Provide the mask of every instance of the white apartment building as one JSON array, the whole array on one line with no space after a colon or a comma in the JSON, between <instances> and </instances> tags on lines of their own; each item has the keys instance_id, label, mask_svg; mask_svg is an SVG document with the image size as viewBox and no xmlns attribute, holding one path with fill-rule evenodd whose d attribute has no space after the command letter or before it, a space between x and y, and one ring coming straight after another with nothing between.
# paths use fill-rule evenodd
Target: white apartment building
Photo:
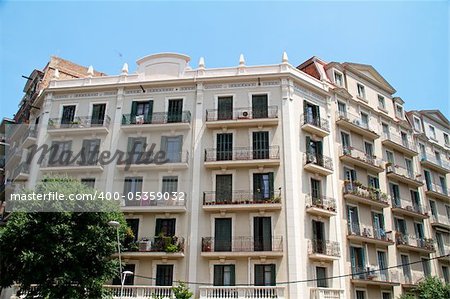
<instances>
[{"instance_id":1,"label":"white apartment building","mask_svg":"<svg viewBox=\"0 0 450 299\"><path fill-rule=\"evenodd\" d=\"M37 135L29 142L22 142L21 154L9 157L7 163L19 163L27 157L27 147L58 144L62 149L96 151L145 151L145 144L164 151L168 162L161 164L141 164L133 157L129 167L123 163L62 164L45 161L39 166L36 161L8 174L9 179L31 187L44 175L65 174L78 178L96 189L124 194L139 192L178 192L184 201L123 201L122 209L135 237L132 243L124 244L125 269L136 274L126 279L125 298L147 298L154 294L169 297L174 281L187 281L196 298L393 298L413 287L426 275L438 275L449 282L449 257L436 258L449 253L450 196L447 188L450 177L448 134L450 127L448 120L438 111L413 111L405 114L402 99L394 96L395 90L372 66L350 63L328 63L314 57L297 67L292 66L284 52L280 64L248 67L242 54L236 67L206 68L203 57L196 68L189 67L190 57L181 54L161 53L138 59L136 73L130 74L126 64L119 75L63 80L56 75L37 101L43 108L33 112L30 123L39 116ZM110 287L118 297L120 288L115 280Z\"/></svg>"}]
</instances>

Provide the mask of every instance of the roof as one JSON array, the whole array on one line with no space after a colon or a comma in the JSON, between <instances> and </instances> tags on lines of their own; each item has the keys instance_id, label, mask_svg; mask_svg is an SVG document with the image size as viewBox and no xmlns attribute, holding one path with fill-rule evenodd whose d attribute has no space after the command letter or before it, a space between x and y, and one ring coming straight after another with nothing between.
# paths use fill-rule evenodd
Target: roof
<instances>
[{"instance_id":1,"label":"roof","mask_svg":"<svg viewBox=\"0 0 450 299\"><path fill-rule=\"evenodd\" d=\"M391 94L394 94L396 91L389 83L373 66L365 64L354 63L348 62L344 62L343 65L345 69L356 72L367 80L379 86Z\"/></svg>"},{"instance_id":2,"label":"roof","mask_svg":"<svg viewBox=\"0 0 450 299\"><path fill-rule=\"evenodd\" d=\"M442 124L444 126L450 127L450 121L446 118L442 112L436 109L432 109L434 110L421 110L417 112L437 122Z\"/></svg>"}]
</instances>

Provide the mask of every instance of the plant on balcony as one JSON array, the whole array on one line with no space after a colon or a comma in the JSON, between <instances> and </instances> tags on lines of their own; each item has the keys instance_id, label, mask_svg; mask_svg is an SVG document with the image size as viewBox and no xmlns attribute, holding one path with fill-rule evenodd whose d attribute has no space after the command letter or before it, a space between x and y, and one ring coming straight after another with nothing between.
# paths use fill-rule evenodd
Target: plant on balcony
<instances>
[{"instance_id":1,"label":"plant on balcony","mask_svg":"<svg viewBox=\"0 0 450 299\"><path fill-rule=\"evenodd\" d=\"M180 251L180 249L178 245L176 244L172 244L168 243L170 244L166 244L164 252L165 251L167 253L175 253Z\"/></svg>"},{"instance_id":2,"label":"plant on balcony","mask_svg":"<svg viewBox=\"0 0 450 299\"><path fill-rule=\"evenodd\" d=\"M176 299L188 299L192 298L193 294L186 285L185 283L180 282L177 286L172 288L173 293Z\"/></svg>"}]
</instances>

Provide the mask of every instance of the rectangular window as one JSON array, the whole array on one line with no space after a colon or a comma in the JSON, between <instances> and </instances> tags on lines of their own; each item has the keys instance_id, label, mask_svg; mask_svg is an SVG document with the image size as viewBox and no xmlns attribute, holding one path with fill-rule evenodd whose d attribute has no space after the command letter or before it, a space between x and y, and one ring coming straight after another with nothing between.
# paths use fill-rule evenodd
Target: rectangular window
<instances>
[{"instance_id":1,"label":"rectangular window","mask_svg":"<svg viewBox=\"0 0 450 299\"><path fill-rule=\"evenodd\" d=\"M214 252L227 252L231 251L232 247L232 218L215 218L214 245Z\"/></svg>"},{"instance_id":2,"label":"rectangular window","mask_svg":"<svg viewBox=\"0 0 450 299\"><path fill-rule=\"evenodd\" d=\"M67 164L69 160L70 162L71 157L71 153L72 141L53 141L51 147L52 149L49 156L49 165L62 165Z\"/></svg>"},{"instance_id":3,"label":"rectangular window","mask_svg":"<svg viewBox=\"0 0 450 299\"><path fill-rule=\"evenodd\" d=\"M344 179L349 181L352 182L356 181L357 180L356 171L352 169L350 169L346 167L344 167Z\"/></svg>"},{"instance_id":4,"label":"rectangular window","mask_svg":"<svg viewBox=\"0 0 450 299\"><path fill-rule=\"evenodd\" d=\"M436 139L436 135L435 128L431 125L429 125L430 138L437 140Z\"/></svg>"},{"instance_id":5,"label":"rectangular window","mask_svg":"<svg viewBox=\"0 0 450 299\"><path fill-rule=\"evenodd\" d=\"M130 275L127 275L125 279L124 285L134 285L134 274ZM133 264L126 264L123 268L122 270L125 271L130 271L133 273L135 273L135 265ZM118 275L113 278L112 285L121 285L121 279Z\"/></svg>"},{"instance_id":6,"label":"rectangular window","mask_svg":"<svg viewBox=\"0 0 450 299\"><path fill-rule=\"evenodd\" d=\"M165 152L167 161L170 163L182 162L182 152L183 136L181 135L179 136L162 136L161 139L161 149Z\"/></svg>"},{"instance_id":7,"label":"rectangular window","mask_svg":"<svg viewBox=\"0 0 450 299\"><path fill-rule=\"evenodd\" d=\"M420 119L414 116L413 118L414 120L414 129L419 132L423 131L422 130L421 127L421 123Z\"/></svg>"},{"instance_id":8,"label":"rectangular window","mask_svg":"<svg viewBox=\"0 0 450 299\"><path fill-rule=\"evenodd\" d=\"M372 176L373 175L368 175L368 186L371 187L375 188L376 189L380 189L379 181L378 177Z\"/></svg>"},{"instance_id":9,"label":"rectangular window","mask_svg":"<svg viewBox=\"0 0 450 299\"><path fill-rule=\"evenodd\" d=\"M450 276L449 267L445 266L442 266L442 272L444 279L444 280L448 285L450 282Z\"/></svg>"},{"instance_id":10,"label":"rectangular window","mask_svg":"<svg viewBox=\"0 0 450 299\"><path fill-rule=\"evenodd\" d=\"M391 199L392 199L392 204L396 207L401 207L400 190L398 185L397 184L389 183Z\"/></svg>"},{"instance_id":11,"label":"rectangular window","mask_svg":"<svg viewBox=\"0 0 450 299\"><path fill-rule=\"evenodd\" d=\"M438 217L436 216L438 216L436 202L431 200L429 201L430 203L430 208L432 216Z\"/></svg>"},{"instance_id":12,"label":"rectangular window","mask_svg":"<svg viewBox=\"0 0 450 299\"><path fill-rule=\"evenodd\" d=\"M401 132L401 138L402 144L403 146L408 148L409 146L408 137L406 133L405 132Z\"/></svg>"},{"instance_id":13,"label":"rectangular window","mask_svg":"<svg viewBox=\"0 0 450 299\"><path fill-rule=\"evenodd\" d=\"M400 218L393 218L395 219L396 229L398 231L402 234L405 235L407 235L407 229L405 220Z\"/></svg>"},{"instance_id":14,"label":"rectangular window","mask_svg":"<svg viewBox=\"0 0 450 299\"><path fill-rule=\"evenodd\" d=\"M271 173L254 173L253 176L253 186L254 200L259 201L269 200L269 199L273 198L274 192L274 183L273 172L269 172Z\"/></svg>"},{"instance_id":15,"label":"rectangular window","mask_svg":"<svg viewBox=\"0 0 450 299\"><path fill-rule=\"evenodd\" d=\"M216 188L215 199L216 203L231 203L232 201L232 174L223 174L219 175L216 175Z\"/></svg>"},{"instance_id":16,"label":"rectangular window","mask_svg":"<svg viewBox=\"0 0 450 299\"><path fill-rule=\"evenodd\" d=\"M95 186L95 178L82 178L81 181L81 183L90 188L94 188Z\"/></svg>"},{"instance_id":17,"label":"rectangular window","mask_svg":"<svg viewBox=\"0 0 450 299\"><path fill-rule=\"evenodd\" d=\"M413 163L412 160L405 158L405 163L407 171L408 176L411 178L415 179L414 171L413 167Z\"/></svg>"},{"instance_id":18,"label":"rectangular window","mask_svg":"<svg viewBox=\"0 0 450 299\"><path fill-rule=\"evenodd\" d=\"M403 273L404 276L406 281L404 282L408 283L412 283L411 266L410 268L409 257L406 255L401 255L401 261Z\"/></svg>"},{"instance_id":19,"label":"rectangular window","mask_svg":"<svg viewBox=\"0 0 450 299\"><path fill-rule=\"evenodd\" d=\"M272 251L272 232L271 217L255 217L253 218L254 250L256 251Z\"/></svg>"},{"instance_id":20,"label":"rectangular window","mask_svg":"<svg viewBox=\"0 0 450 299\"><path fill-rule=\"evenodd\" d=\"M361 84L357 83L357 89L358 97L363 98L361 99L365 99L366 95L365 94L365 87Z\"/></svg>"},{"instance_id":21,"label":"rectangular window","mask_svg":"<svg viewBox=\"0 0 450 299\"><path fill-rule=\"evenodd\" d=\"M124 194L126 197L130 193L136 194L136 192L142 192L142 184L143 180L142 177L126 177L124 181ZM127 202L137 202L135 201L128 201L127 199Z\"/></svg>"},{"instance_id":22,"label":"rectangular window","mask_svg":"<svg viewBox=\"0 0 450 299\"><path fill-rule=\"evenodd\" d=\"M395 164L394 157L394 156L393 152L386 150L386 154L387 162L391 163L393 165Z\"/></svg>"},{"instance_id":23,"label":"rectangular window","mask_svg":"<svg viewBox=\"0 0 450 299\"><path fill-rule=\"evenodd\" d=\"M356 299L366 299L366 292L362 290L356 290Z\"/></svg>"},{"instance_id":24,"label":"rectangular window","mask_svg":"<svg viewBox=\"0 0 450 299\"><path fill-rule=\"evenodd\" d=\"M378 107L384 110L385 108L386 110L385 103L385 98L383 96L379 95L378 96Z\"/></svg>"},{"instance_id":25,"label":"rectangular window","mask_svg":"<svg viewBox=\"0 0 450 299\"><path fill-rule=\"evenodd\" d=\"M444 194L448 194L447 189L447 185L446 178L442 176L439 176L439 179L443 195Z\"/></svg>"},{"instance_id":26,"label":"rectangular window","mask_svg":"<svg viewBox=\"0 0 450 299\"><path fill-rule=\"evenodd\" d=\"M83 165L96 165L98 161L98 156L100 152L100 139L92 139L88 140L84 139L82 143L82 154L80 162Z\"/></svg>"},{"instance_id":27,"label":"rectangular window","mask_svg":"<svg viewBox=\"0 0 450 299\"><path fill-rule=\"evenodd\" d=\"M137 218L130 218L125 220L128 226L131 230L133 234L133 240L135 243L138 239L139 233L139 219Z\"/></svg>"},{"instance_id":28,"label":"rectangular window","mask_svg":"<svg viewBox=\"0 0 450 299\"><path fill-rule=\"evenodd\" d=\"M104 120L106 112L106 104L93 104L92 109L91 121L91 125L95 126L96 125L103 125Z\"/></svg>"},{"instance_id":29,"label":"rectangular window","mask_svg":"<svg viewBox=\"0 0 450 299\"><path fill-rule=\"evenodd\" d=\"M392 299L391 293L389 292L382 292L382 299Z\"/></svg>"},{"instance_id":30,"label":"rectangular window","mask_svg":"<svg viewBox=\"0 0 450 299\"><path fill-rule=\"evenodd\" d=\"M419 146L421 157L421 159L426 159L426 149L424 144L420 143L419 142Z\"/></svg>"},{"instance_id":31,"label":"rectangular window","mask_svg":"<svg viewBox=\"0 0 450 299\"><path fill-rule=\"evenodd\" d=\"M350 142L350 135L346 133L341 131L341 140L344 151L349 150L350 150L351 145Z\"/></svg>"},{"instance_id":32,"label":"rectangular window","mask_svg":"<svg viewBox=\"0 0 450 299\"><path fill-rule=\"evenodd\" d=\"M173 282L173 265L157 265L156 274L156 283L154 283L158 286L172 286Z\"/></svg>"},{"instance_id":33,"label":"rectangular window","mask_svg":"<svg viewBox=\"0 0 450 299\"><path fill-rule=\"evenodd\" d=\"M231 120L233 117L233 97L231 96L221 96L223 97L218 97L218 109L217 114L218 120Z\"/></svg>"},{"instance_id":34,"label":"rectangular window","mask_svg":"<svg viewBox=\"0 0 450 299\"><path fill-rule=\"evenodd\" d=\"M321 198L321 182L322 181L311 178L311 195L314 201L315 200L320 200Z\"/></svg>"},{"instance_id":35,"label":"rectangular window","mask_svg":"<svg viewBox=\"0 0 450 299\"><path fill-rule=\"evenodd\" d=\"M217 140L216 138L216 159L219 161L228 160L232 160L233 154L233 134L231 133L221 133L216 135Z\"/></svg>"},{"instance_id":36,"label":"rectangular window","mask_svg":"<svg viewBox=\"0 0 450 299\"><path fill-rule=\"evenodd\" d=\"M449 135L447 133L443 133L444 138L444 142L446 146L450 146Z\"/></svg>"},{"instance_id":37,"label":"rectangular window","mask_svg":"<svg viewBox=\"0 0 450 299\"><path fill-rule=\"evenodd\" d=\"M425 277L431 276L431 269L430 260L427 258L421 258L422 262L423 272Z\"/></svg>"},{"instance_id":38,"label":"rectangular window","mask_svg":"<svg viewBox=\"0 0 450 299\"><path fill-rule=\"evenodd\" d=\"M259 132L254 132L252 133L253 141L253 159L269 159L269 132L267 131L257 131Z\"/></svg>"},{"instance_id":39,"label":"rectangular window","mask_svg":"<svg viewBox=\"0 0 450 299\"><path fill-rule=\"evenodd\" d=\"M364 279L366 275L364 272L366 270L365 265L365 253L363 248L359 247L351 246L350 248L350 252L352 271L353 276L356 278Z\"/></svg>"},{"instance_id":40,"label":"rectangular window","mask_svg":"<svg viewBox=\"0 0 450 299\"><path fill-rule=\"evenodd\" d=\"M348 228L349 233L352 234L360 235L359 219L357 207L353 206L347 206L347 208Z\"/></svg>"},{"instance_id":41,"label":"rectangular window","mask_svg":"<svg viewBox=\"0 0 450 299\"><path fill-rule=\"evenodd\" d=\"M390 133L388 124L384 123L382 123L382 129L384 137L388 139L390 138Z\"/></svg>"},{"instance_id":42,"label":"rectangular window","mask_svg":"<svg viewBox=\"0 0 450 299\"><path fill-rule=\"evenodd\" d=\"M74 105L68 105L63 107L61 122L61 126L63 127L67 127L71 125L74 121L76 106Z\"/></svg>"},{"instance_id":43,"label":"rectangular window","mask_svg":"<svg viewBox=\"0 0 450 299\"><path fill-rule=\"evenodd\" d=\"M334 74L335 83L337 86L342 87L343 85L343 75L340 73L335 71Z\"/></svg>"},{"instance_id":44,"label":"rectangular window","mask_svg":"<svg viewBox=\"0 0 450 299\"><path fill-rule=\"evenodd\" d=\"M275 276L276 278L275 268L275 264L256 264L255 267L255 286L274 286L276 285Z\"/></svg>"},{"instance_id":45,"label":"rectangular window","mask_svg":"<svg viewBox=\"0 0 450 299\"><path fill-rule=\"evenodd\" d=\"M317 287L327 288L328 287L327 272L325 267L316 267L316 271Z\"/></svg>"},{"instance_id":46,"label":"rectangular window","mask_svg":"<svg viewBox=\"0 0 450 299\"><path fill-rule=\"evenodd\" d=\"M371 159L372 158L374 157L373 144L369 142L364 142L364 147L366 156Z\"/></svg>"},{"instance_id":47,"label":"rectangular window","mask_svg":"<svg viewBox=\"0 0 450 299\"><path fill-rule=\"evenodd\" d=\"M360 113L361 117L361 123L362 127L367 128L369 127L369 117L367 113L362 112Z\"/></svg>"},{"instance_id":48,"label":"rectangular window","mask_svg":"<svg viewBox=\"0 0 450 299\"><path fill-rule=\"evenodd\" d=\"M152 123L153 103L152 99L148 101L133 101L132 104L131 109L130 118L129 122L132 124L148 124ZM127 123L127 122L126 118L122 120L123 123Z\"/></svg>"},{"instance_id":49,"label":"rectangular window","mask_svg":"<svg viewBox=\"0 0 450 299\"><path fill-rule=\"evenodd\" d=\"M396 114L397 118L403 119L404 118L403 111L403 107L400 105L396 104Z\"/></svg>"},{"instance_id":50,"label":"rectangular window","mask_svg":"<svg viewBox=\"0 0 450 299\"><path fill-rule=\"evenodd\" d=\"M346 118L347 117L347 113L346 104L341 102L338 102L338 108L339 116Z\"/></svg>"},{"instance_id":51,"label":"rectangular window","mask_svg":"<svg viewBox=\"0 0 450 299\"><path fill-rule=\"evenodd\" d=\"M172 192L177 192L178 186L178 177L176 176L164 176L162 179L162 193L169 193L172 198Z\"/></svg>"},{"instance_id":52,"label":"rectangular window","mask_svg":"<svg viewBox=\"0 0 450 299\"><path fill-rule=\"evenodd\" d=\"M235 284L235 265L214 265L214 273L213 282L214 286L234 286ZM235 297L231 297L229 298L233 298Z\"/></svg>"},{"instance_id":53,"label":"rectangular window","mask_svg":"<svg viewBox=\"0 0 450 299\"><path fill-rule=\"evenodd\" d=\"M156 221L155 231L155 235L156 237L161 236L166 236L171 237L175 235L176 222L176 218L157 218Z\"/></svg>"},{"instance_id":54,"label":"rectangular window","mask_svg":"<svg viewBox=\"0 0 450 299\"><path fill-rule=\"evenodd\" d=\"M380 270L380 274L379 272L382 281L388 281L388 269L386 269L388 265L387 264L387 256L386 252L382 251L377 251L377 254L378 266Z\"/></svg>"},{"instance_id":55,"label":"rectangular window","mask_svg":"<svg viewBox=\"0 0 450 299\"><path fill-rule=\"evenodd\" d=\"M127 151L128 157L132 159L131 160L132 163L136 163L142 160L143 160L143 155L145 151L146 143L146 137L128 137L128 146Z\"/></svg>"},{"instance_id":56,"label":"rectangular window","mask_svg":"<svg viewBox=\"0 0 450 299\"><path fill-rule=\"evenodd\" d=\"M266 94L262 94L258 95L252 95L252 112L253 118L267 118L268 116L268 95Z\"/></svg>"},{"instance_id":57,"label":"rectangular window","mask_svg":"<svg viewBox=\"0 0 450 299\"><path fill-rule=\"evenodd\" d=\"M172 123L180 122L183 120L182 119L183 99L170 99L168 102L168 115L167 122Z\"/></svg>"}]
</instances>

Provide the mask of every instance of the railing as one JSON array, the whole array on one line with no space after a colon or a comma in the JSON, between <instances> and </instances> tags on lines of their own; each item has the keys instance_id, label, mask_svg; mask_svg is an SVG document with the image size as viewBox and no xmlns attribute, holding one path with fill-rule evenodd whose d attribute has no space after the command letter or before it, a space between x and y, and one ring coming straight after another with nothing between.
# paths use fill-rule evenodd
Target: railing
<instances>
[{"instance_id":1,"label":"railing","mask_svg":"<svg viewBox=\"0 0 450 299\"><path fill-rule=\"evenodd\" d=\"M190 111L183 111L180 113L159 112L155 112L150 115L146 115L124 114L122 116L122 125L134 125L153 124L157 124L180 123L190 123L191 119L191 115Z\"/></svg>"},{"instance_id":2,"label":"railing","mask_svg":"<svg viewBox=\"0 0 450 299\"><path fill-rule=\"evenodd\" d=\"M186 204L187 194L184 192L152 192L152 194L149 192L141 192L141 200L127 200L128 194L123 194L124 198L122 206L129 207L168 207L175 206L184 207ZM137 198L133 194L133 199ZM150 199L150 195L151 195L153 199ZM179 199L182 198L183 200Z\"/></svg>"},{"instance_id":3,"label":"railing","mask_svg":"<svg viewBox=\"0 0 450 299\"><path fill-rule=\"evenodd\" d=\"M418 284L423 280L425 279L424 273L423 272L421 273L413 272L415 273L402 273L400 276L400 283L403 284L417 285Z\"/></svg>"},{"instance_id":4,"label":"railing","mask_svg":"<svg viewBox=\"0 0 450 299\"><path fill-rule=\"evenodd\" d=\"M211 237L202 237L202 252L249 252L262 251L283 252L283 244L281 236L269 238L264 238L250 237L244 236L242 237L234 237L230 239L223 239Z\"/></svg>"},{"instance_id":5,"label":"railing","mask_svg":"<svg viewBox=\"0 0 450 299\"><path fill-rule=\"evenodd\" d=\"M345 290L340 289L322 288L311 288L311 299L343 299L344 291Z\"/></svg>"},{"instance_id":6,"label":"railing","mask_svg":"<svg viewBox=\"0 0 450 299\"><path fill-rule=\"evenodd\" d=\"M236 120L259 119L274 119L278 117L278 106L268 106L267 109L258 109L254 110L250 107L244 108L237 108L230 111L220 111L217 109L210 109L206 110L206 121L208 122L212 121L231 120Z\"/></svg>"},{"instance_id":7,"label":"railing","mask_svg":"<svg viewBox=\"0 0 450 299\"><path fill-rule=\"evenodd\" d=\"M382 166L382 160L373 155L369 155L362 151L353 147L342 147L342 149L341 154L347 156L360 160L364 162L381 168Z\"/></svg>"},{"instance_id":8,"label":"railing","mask_svg":"<svg viewBox=\"0 0 450 299\"><path fill-rule=\"evenodd\" d=\"M155 164L156 161L153 161L153 158L146 155L146 152L139 153L135 152L133 156L129 157L130 153L126 153L126 157L117 161L117 165L124 165L128 163L132 165L142 165ZM160 158L160 161L166 161L162 164L175 163L188 163L189 159L189 151L183 151L181 152L164 152L165 156L162 158Z\"/></svg>"},{"instance_id":9,"label":"railing","mask_svg":"<svg viewBox=\"0 0 450 299\"><path fill-rule=\"evenodd\" d=\"M383 141L385 140L389 140L410 150L415 151L416 151L416 147L415 143L412 142L407 139L404 139L400 136L396 134L389 133L383 132Z\"/></svg>"},{"instance_id":10,"label":"railing","mask_svg":"<svg viewBox=\"0 0 450 299\"><path fill-rule=\"evenodd\" d=\"M14 180L20 173L29 174L29 164L25 162L21 162L18 167L14 169L12 177Z\"/></svg>"},{"instance_id":11,"label":"railing","mask_svg":"<svg viewBox=\"0 0 450 299\"><path fill-rule=\"evenodd\" d=\"M329 256L338 257L340 257L340 251L339 242L325 240L311 239L313 240L308 240L308 250L309 254L321 254Z\"/></svg>"},{"instance_id":12,"label":"railing","mask_svg":"<svg viewBox=\"0 0 450 299\"><path fill-rule=\"evenodd\" d=\"M148 237L143 238L136 242L132 242L126 245L123 250L129 252L164 252L169 253L184 252L184 238L175 236L155 236L157 237L146 238Z\"/></svg>"},{"instance_id":13,"label":"railing","mask_svg":"<svg viewBox=\"0 0 450 299\"><path fill-rule=\"evenodd\" d=\"M425 206L415 204L409 200L406 200L398 198L393 198L391 199L393 208L398 208L403 210L408 211L427 216L428 212Z\"/></svg>"},{"instance_id":14,"label":"railing","mask_svg":"<svg viewBox=\"0 0 450 299\"><path fill-rule=\"evenodd\" d=\"M312 207L318 208L331 211L336 213L336 201L334 198L323 196L318 197L314 197L309 194L306 194L305 199L307 208Z\"/></svg>"},{"instance_id":15,"label":"railing","mask_svg":"<svg viewBox=\"0 0 450 299\"><path fill-rule=\"evenodd\" d=\"M18 157L22 157L24 152L24 149L19 147L11 148L11 146L9 152L7 149L5 157L6 163L14 156Z\"/></svg>"},{"instance_id":16,"label":"railing","mask_svg":"<svg viewBox=\"0 0 450 299\"><path fill-rule=\"evenodd\" d=\"M445 225L450 226L450 220L448 216L442 215L431 215L430 222L433 224L441 224Z\"/></svg>"},{"instance_id":17,"label":"railing","mask_svg":"<svg viewBox=\"0 0 450 299\"><path fill-rule=\"evenodd\" d=\"M71 128L84 128L105 127L109 127L110 121L110 117L106 114L103 119L96 119L89 116L78 116L71 120L67 120L63 118L50 118L48 122L48 130L58 129Z\"/></svg>"},{"instance_id":18,"label":"railing","mask_svg":"<svg viewBox=\"0 0 450 299\"><path fill-rule=\"evenodd\" d=\"M205 149L205 162L222 161L237 161L258 160L262 159L277 160L280 158L280 153L279 146L269 146L268 148L262 149L254 149L250 147L236 147L229 150L220 150L213 148Z\"/></svg>"},{"instance_id":19,"label":"railing","mask_svg":"<svg viewBox=\"0 0 450 299\"><path fill-rule=\"evenodd\" d=\"M262 299L277 298L282 299L286 297L284 293L285 287L281 286L199 286L200 295L200 299L227 299L231 298L242 299Z\"/></svg>"},{"instance_id":20,"label":"railing","mask_svg":"<svg viewBox=\"0 0 450 299\"><path fill-rule=\"evenodd\" d=\"M388 204L388 196L384 193L379 190L372 187L368 187L361 184L360 182L356 181L353 182L349 181L345 181L344 184L344 191L343 189L344 194L349 194L353 195L369 200L385 204Z\"/></svg>"},{"instance_id":21,"label":"railing","mask_svg":"<svg viewBox=\"0 0 450 299\"><path fill-rule=\"evenodd\" d=\"M415 171L409 170L407 169L398 165L390 165L389 163L387 164L386 165L386 172L389 173L394 173L396 174L418 182L423 182L419 179L418 178L422 176L418 173L413 172Z\"/></svg>"},{"instance_id":22,"label":"railing","mask_svg":"<svg viewBox=\"0 0 450 299\"><path fill-rule=\"evenodd\" d=\"M439 159L437 159L435 155L431 153L426 153L421 155L421 161L426 161L432 163L441 167L447 170L450 170L450 163L447 162L443 159L446 159L445 154L442 154L442 157Z\"/></svg>"},{"instance_id":23,"label":"railing","mask_svg":"<svg viewBox=\"0 0 450 299\"><path fill-rule=\"evenodd\" d=\"M377 134L376 130L373 129L369 124L370 123L365 123L360 117L348 112L338 111L337 114L337 119L340 120L344 120L353 124L363 129L370 131L375 134Z\"/></svg>"},{"instance_id":24,"label":"railing","mask_svg":"<svg viewBox=\"0 0 450 299\"><path fill-rule=\"evenodd\" d=\"M318 117L314 117L310 115L306 114L305 114L301 116L301 119L304 121L300 124L303 125L304 125L308 124L319 128L328 132L330 131L330 127L329 122L327 119Z\"/></svg>"},{"instance_id":25,"label":"railing","mask_svg":"<svg viewBox=\"0 0 450 299\"><path fill-rule=\"evenodd\" d=\"M325 168L331 170L333 170L333 163L331 158L323 155L318 155L314 153L310 153L306 152L308 153L304 153L305 165L311 163Z\"/></svg>"},{"instance_id":26,"label":"railing","mask_svg":"<svg viewBox=\"0 0 450 299\"><path fill-rule=\"evenodd\" d=\"M378 266L374 265L367 267L362 267L358 266L356 267L352 267L352 279L364 280L368 280L384 282L399 283L399 275L398 271L394 270L382 269Z\"/></svg>"},{"instance_id":27,"label":"railing","mask_svg":"<svg viewBox=\"0 0 450 299\"><path fill-rule=\"evenodd\" d=\"M386 231L382 228L376 229L372 227L362 227L357 223L348 223L348 235L354 235L363 237L382 241L393 242L393 235L391 231Z\"/></svg>"},{"instance_id":28,"label":"railing","mask_svg":"<svg viewBox=\"0 0 450 299\"><path fill-rule=\"evenodd\" d=\"M104 287L109 290L111 295L114 299L121 298L125 299L134 298L147 298L170 299L175 299L175 297L171 286L143 286L125 285L123 288L123 295L124 296L120 297L121 293L121 285L105 285Z\"/></svg>"},{"instance_id":29,"label":"railing","mask_svg":"<svg viewBox=\"0 0 450 299\"><path fill-rule=\"evenodd\" d=\"M223 205L232 204L239 205L256 204L279 203L281 202L281 191L270 191L266 193L262 192L257 192L238 190L234 190L230 192L210 191L205 191L203 194L203 205Z\"/></svg>"},{"instance_id":30,"label":"railing","mask_svg":"<svg viewBox=\"0 0 450 299\"><path fill-rule=\"evenodd\" d=\"M442 194L442 195L449 196L450 198L450 192L447 187L443 187L443 186L432 183L428 183L428 182L426 183L427 191L430 191Z\"/></svg>"},{"instance_id":31,"label":"railing","mask_svg":"<svg viewBox=\"0 0 450 299\"><path fill-rule=\"evenodd\" d=\"M37 129L35 128L31 128L29 129L28 129L21 139L21 142L22 144L25 140L26 139L30 137L31 138L36 138L37 136Z\"/></svg>"},{"instance_id":32,"label":"railing","mask_svg":"<svg viewBox=\"0 0 450 299\"><path fill-rule=\"evenodd\" d=\"M428 250L433 251L435 250L434 241L433 239L429 238L419 238L413 235L409 235L403 234L399 232L396 232L396 241L397 245L405 245L409 246L416 247L424 248Z\"/></svg>"}]
</instances>

